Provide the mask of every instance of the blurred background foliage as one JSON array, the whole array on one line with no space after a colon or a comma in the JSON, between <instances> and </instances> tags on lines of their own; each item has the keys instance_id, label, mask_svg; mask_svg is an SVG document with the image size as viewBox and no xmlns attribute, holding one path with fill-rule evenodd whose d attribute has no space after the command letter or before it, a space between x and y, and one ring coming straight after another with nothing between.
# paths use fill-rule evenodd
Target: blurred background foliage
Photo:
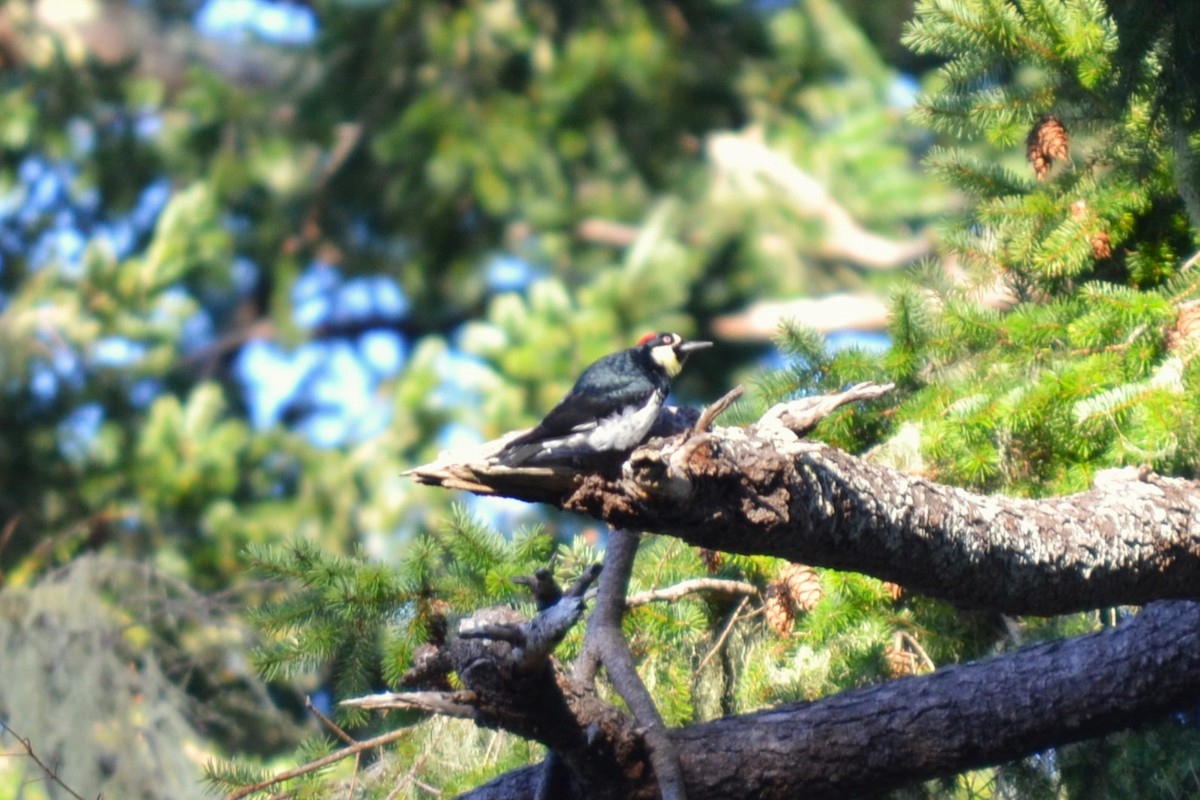
<instances>
[{"instance_id":1,"label":"blurred background foliage","mask_svg":"<svg viewBox=\"0 0 1200 800\"><path fill-rule=\"evenodd\" d=\"M0 9L0 643L0 715L85 795L182 798L244 783L337 746L302 708L396 683L416 649L455 616L502 601L533 608L509 580L550 561L565 580L599 557L604 535L589 524L517 505L414 488L400 472L450 448L535 423L590 361L657 329L718 341L675 385L679 402L706 403L741 381L752 389L728 419L751 419L773 401L866 379L897 381L896 395L826 420L817 436L956 485L1030 495L1083 489L1102 466L1148 463L1165 472L1194 475L1197 453L1188 318L1200 208L1189 4L1162 3L1154 15L1123 2L919 2L909 2L630 2L330 0L292 4L233 0L11 0ZM675 725L822 694L1113 622L1116 612L1028 622L962 613L870 578L694 549L651 536L640 554L634 592L709 574L752 582L756 596L643 603L626 627L666 718ZM1059 796L1076 790L1130 797L1119 777L1140 768L1174 797L1196 787L1194 731L1181 717L1106 758L1107 742L922 788L935 796ZM356 734L407 725L411 733L357 779L364 796L448 794L542 755L536 746L456 722L340 715ZM27 759L0 759L0 797L59 796ZM348 763L295 787L298 796L323 796L350 776Z\"/></svg>"}]
</instances>

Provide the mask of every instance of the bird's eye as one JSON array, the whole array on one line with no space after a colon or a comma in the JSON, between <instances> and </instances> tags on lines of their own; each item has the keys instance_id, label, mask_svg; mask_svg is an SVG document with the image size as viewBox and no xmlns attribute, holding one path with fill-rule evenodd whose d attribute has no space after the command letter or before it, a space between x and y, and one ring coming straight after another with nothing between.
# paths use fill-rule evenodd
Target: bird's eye
<instances>
[{"instance_id":1,"label":"bird's eye","mask_svg":"<svg viewBox=\"0 0 1200 800\"><path fill-rule=\"evenodd\" d=\"M663 342L667 345L671 345L675 343L675 339L674 335L670 334L666 334L663 338Z\"/></svg>"}]
</instances>

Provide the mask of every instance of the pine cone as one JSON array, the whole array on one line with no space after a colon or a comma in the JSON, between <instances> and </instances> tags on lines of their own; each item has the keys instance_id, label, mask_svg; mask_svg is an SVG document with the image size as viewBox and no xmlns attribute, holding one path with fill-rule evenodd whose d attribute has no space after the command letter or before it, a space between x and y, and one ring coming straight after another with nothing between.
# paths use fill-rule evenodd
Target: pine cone
<instances>
[{"instance_id":1,"label":"pine cone","mask_svg":"<svg viewBox=\"0 0 1200 800\"><path fill-rule=\"evenodd\" d=\"M1179 315L1174 326L1167 331L1166 343L1168 351L1174 353L1186 345L1193 351L1200 343L1200 299L1181 303L1179 307Z\"/></svg>"},{"instance_id":2,"label":"pine cone","mask_svg":"<svg viewBox=\"0 0 1200 800\"><path fill-rule=\"evenodd\" d=\"M698 554L710 574L716 573L720 568L725 560L722 552L716 550L705 548L698 548Z\"/></svg>"},{"instance_id":3,"label":"pine cone","mask_svg":"<svg viewBox=\"0 0 1200 800\"><path fill-rule=\"evenodd\" d=\"M1100 230L1092 233L1089 239L1093 255L1098 260L1107 258L1112 255L1111 240L1107 231ZM1073 220L1082 221L1088 217L1088 207L1086 201L1082 198L1075 201L1070 207L1070 215ZM1090 221L1094 225L1100 222L1094 218Z\"/></svg>"},{"instance_id":4,"label":"pine cone","mask_svg":"<svg viewBox=\"0 0 1200 800\"><path fill-rule=\"evenodd\" d=\"M784 584L795 612L805 613L810 612L823 597L824 593L820 577L816 570L809 566L800 564L788 563L780 573L780 579Z\"/></svg>"},{"instance_id":5,"label":"pine cone","mask_svg":"<svg viewBox=\"0 0 1200 800\"><path fill-rule=\"evenodd\" d=\"M790 633L794 617L791 599L788 594L786 584L782 581L775 581L768 585L764 593L764 612L767 623L778 635L785 636Z\"/></svg>"},{"instance_id":6,"label":"pine cone","mask_svg":"<svg viewBox=\"0 0 1200 800\"><path fill-rule=\"evenodd\" d=\"M901 585L888 581L883 584L884 589L890 597L893 602L898 602L903 598L904 590Z\"/></svg>"},{"instance_id":7,"label":"pine cone","mask_svg":"<svg viewBox=\"0 0 1200 800\"><path fill-rule=\"evenodd\" d=\"M1038 181L1044 180L1054 160L1065 160L1069 158L1069 136L1061 121L1053 115L1044 115L1031 130L1026 140L1027 158L1032 165Z\"/></svg>"},{"instance_id":8,"label":"pine cone","mask_svg":"<svg viewBox=\"0 0 1200 800\"><path fill-rule=\"evenodd\" d=\"M1104 259L1112 256L1111 240L1109 235L1106 231L1101 231L1093 234L1090 238L1093 256L1097 259Z\"/></svg>"},{"instance_id":9,"label":"pine cone","mask_svg":"<svg viewBox=\"0 0 1200 800\"><path fill-rule=\"evenodd\" d=\"M900 677L930 672L934 667L915 639L911 635L901 631L896 631L891 642L884 650L883 657L887 673L891 677Z\"/></svg>"},{"instance_id":10,"label":"pine cone","mask_svg":"<svg viewBox=\"0 0 1200 800\"><path fill-rule=\"evenodd\" d=\"M913 653L906 651L898 640L895 640L885 648L883 656L887 673L890 677L895 678L915 675L919 672L917 656Z\"/></svg>"}]
</instances>

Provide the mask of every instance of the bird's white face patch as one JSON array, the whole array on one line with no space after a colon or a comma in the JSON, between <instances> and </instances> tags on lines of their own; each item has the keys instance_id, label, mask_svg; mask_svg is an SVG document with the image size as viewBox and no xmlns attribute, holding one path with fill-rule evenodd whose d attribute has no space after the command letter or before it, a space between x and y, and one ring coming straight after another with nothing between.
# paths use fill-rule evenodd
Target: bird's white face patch
<instances>
[{"instance_id":1,"label":"bird's white face patch","mask_svg":"<svg viewBox=\"0 0 1200 800\"><path fill-rule=\"evenodd\" d=\"M651 348L650 353L652 359L663 368L669 377L673 378L681 372L683 366L679 359L673 346L668 344L664 344Z\"/></svg>"}]
</instances>

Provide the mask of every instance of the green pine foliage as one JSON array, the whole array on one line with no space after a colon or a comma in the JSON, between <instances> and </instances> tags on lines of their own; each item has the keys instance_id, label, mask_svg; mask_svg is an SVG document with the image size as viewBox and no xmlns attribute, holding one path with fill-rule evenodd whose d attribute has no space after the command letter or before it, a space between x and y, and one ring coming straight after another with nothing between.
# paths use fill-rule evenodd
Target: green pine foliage
<instances>
[{"instance_id":1,"label":"green pine foliage","mask_svg":"<svg viewBox=\"0 0 1200 800\"><path fill-rule=\"evenodd\" d=\"M336 701L397 685L417 646L443 638L457 620L475 610L508 600L532 614L532 602L510 580L553 560L572 577L597 555L585 546L556 551L551 539L536 527L523 529L507 539L457 507L443 526L417 537L399 564L387 564L362 555L339 556L302 539L283 546L252 547L248 555L256 571L282 586L278 597L253 611L254 622L267 637L254 656L258 670L271 679L328 677ZM445 786L449 777L460 790L479 783L481 769L489 774L541 757L535 749L505 735L485 747L493 755L480 765L474 757L451 758L451 751L470 752L486 734L473 730L449 735L444 722L424 720L414 714L391 714L385 721L356 709L337 708L333 718L348 729L378 733L381 726L411 728L397 745L400 763L409 765L403 779L416 785ZM247 785L260 769L254 765L235 761L214 763L208 770L209 781L222 787ZM306 779L311 788L293 787L301 796L326 794L345 771L345 765ZM386 796L390 770L363 783ZM301 763L324 755L297 752L292 758ZM331 747L336 743L326 737L313 740L313 747Z\"/></svg>"},{"instance_id":2,"label":"green pine foliage","mask_svg":"<svg viewBox=\"0 0 1200 800\"><path fill-rule=\"evenodd\" d=\"M882 356L853 349L823 354L815 335L788 326L780 334L790 365L759 382L763 405L797 394L833 390L860 380L894 380L898 388L886 405L844 410L822 424L816 435L840 446L861 449L911 423L921 427L929 475L983 490L1035 496L1086 489L1098 468L1143 463L1173 473L1194 473L1195 406L1185 389L1192 369L1188 355L1167 352L1168 335L1181 303L1195 296L1195 285L1178 272L1197 241L1184 202L1170 120L1154 110L1162 102L1161 87L1148 76L1140 91L1128 91L1116 24L1101 2L937 2L920 3L904 38L915 50L947 59L915 113L920 121L969 143L932 149L926 159L931 169L971 197L971 205L948 220L943 245L980 276L972 287L900 288L893 292L892 347ZM1070 141L1068 164L1052 166L1042 182L1026 162L1025 137L1051 115L1062 122ZM1006 312L979 305L977 291L996 279L1019 303Z\"/></svg>"},{"instance_id":3,"label":"green pine foliage","mask_svg":"<svg viewBox=\"0 0 1200 800\"><path fill-rule=\"evenodd\" d=\"M1165 103L1159 76L1145 66L1158 58L1157 48L1133 56L1121 50L1117 24L1101 0L1016 2L921 2L904 38L917 52L946 58L935 85L918 102L917 120L961 140L986 142L993 147L937 148L926 159L931 169L972 197L972 206L946 229L946 249L989 275L1003 275L1020 298L1054 296L1097 278L1145 288L1163 285L1194 245L1195 211L1183 201L1191 187L1177 185L1177 177L1195 180L1179 167L1195 144L1180 146L1169 117L1155 112ZM1019 146L1041 121L1052 117L1064 126L1065 165L1051 165L1044 181L1020 163L1026 155ZM1141 83L1130 87L1129 75L1141 74Z\"/></svg>"},{"instance_id":4,"label":"green pine foliage","mask_svg":"<svg viewBox=\"0 0 1200 800\"><path fill-rule=\"evenodd\" d=\"M1190 199L1200 183L1192 165L1198 148L1190 80L1166 80L1183 11L1135 27L1143 48L1130 48L1120 21L1134 24L1133 4L1078 0L928 0L918 3L904 40L919 52L945 59L918 103L915 119L958 142L937 144L926 154L926 166L969 198L941 229L943 251L967 269L972 280L954 287L924 271L892 294L891 347L881 354L853 348L830 352L814 332L789 324L779 334L786 365L757 381L755 410L795 396L839 389L862 380L895 381L897 388L884 402L842 409L810 435L856 451L882 443L875 457L895 458L894 443L917 435L919 455L905 466L942 482L1018 496L1041 496L1086 490L1102 468L1147 465L1162 473L1195 476L1198 466L1195 343L1187 340L1181 310L1198 296L1194 265L1200 219ZM775 648L774 669L787 676L791 697L808 698L887 674L870 656L896 631L911 635L935 665L981 655L1026 640L1096 631L1103 613L1007 624L908 596L895 608L851 589L866 579L822 571L826 597L795 625L803 646ZM1054 765L1031 760L925 787L932 796L1148 796L1121 775L1150 775L1156 796L1184 796L1195 788L1195 776L1175 766L1193 744L1190 725L1177 719L1144 736L1134 733L1064 749ZM1040 129L1047 124L1067 148L1036 171ZM979 299L999 287L1010 295L998 308ZM1119 766L1106 754L1119 748L1128 755Z\"/></svg>"},{"instance_id":5,"label":"green pine foliage","mask_svg":"<svg viewBox=\"0 0 1200 800\"><path fill-rule=\"evenodd\" d=\"M204 780L207 788L214 793L229 794L243 787L260 783L270 779L272 770L259 766L230 762L220 762L212 759L204 767Z\"/></svg>"},{"instance_id":6,"label":"green pine foliage","mask_svg":"<svg viewBox=\"0 0 1200 800\"><path fill-rule=\"evenodd\" d=\"M407 667L413 649L434 637L434 630L445 627L447 615L460 615L519 595L510 578L529 573L549 560L553 542L537 528L524 529L507 540L472 518L458 506L442 529L418 536L397 567L374 561L361 554L340 557L302 539L285 546L252 547L249 552L253 566L263 575L293 587L285 595L255 611L253 620L270 637L255 656L260 670L270 678L292 677L330 666L335 677L335 693L340 699L363 694L381 680L393 685ZM345 712L347 724L362 725L366 718L360 711Z\"/></svg>"},{"instance_id":7,"label":"green pine foliage","mask_svg":"<svg viewBox=\"0 0 1200 800\"><path fill-rule=\"evenodd\" d=\"M337 700L395 685L411 661L412 651L478 608L505 603L534 614L530 597L510 580L549 562L564 585L601 556L584 533L559 544L535 526L505 537L457 506L445 524L417 537L398 564L384 564L359 554L342 558L300 540L286 546L254 547L249 554L257 572L281 583L281 594L255 612L254 622L268 637L256 654L257 668L272 679L330 675ZM771 558L726 555L713 577L747 581L759 588L759 599L693 593L674 601L654 601L637 606L626 618L625 631L647 684L671 725L684 725L793 699L809 699L888 676L884 651L899 629L923 636L917 613L907 600L897 606L879 580L821 570L825 596L810 612L797 613L791 632L777 632L764 623L761 595L777 579L785 563ZM397 743L387 767L364 780L365 791L385 793L402 781L421 786L468 788L496 771L541 759L541 749L505 735L480 731L465 723L395 713L384 719L340 711L335 716L343 725L379 733L382 727L410 729ZM631 593L668 587L707 573L697 550L673 538L646 536L639 551ZM262 774L260 766L236 761L211 763L206 774L214 788L246 785ZM558 649L557 656L568 664L579 653L584 626L577 626ZM309 779L316 797L344 779L342 771L335 769ZM490 755L485 764L478 763L476 745ZM446 748L477 756L454 759ZM610 690L602 687L605 698L621 703ZM332 746L329 738L314 740Z\"/></svg>"},{"instance_id":8,"label":"green pine foliage","mask_svg":"<svg viewBox=\"0 0 1200 800\"><path fill-rule=\"evenodd\" d=\"M1200 223L1198 4L1107 0L921 0L904 39L919 53L882 58L862 30L900 18L899 3L802 0L794 4L323 3L314 45L271 49L257 84L196 63L166 77L82 55L32 14L3 43L0 187L26 224L7 219L0 289L0 604L61 588L92 549L153 566L154 574L239 598L265 593L256 663L270 677L341 698L395 685L417 648L480 606L533 606L510 578L550 563L562 582L601 558L599 536L567 522L493 531L439 493L413 488L400 472L437 454L452 433L487 438L533 422L559 399L584 365L656 328L714 339L714 319L759 300L869 287L892 295L891 347L830 349L816 332L790 324L778 336L783 366L751 379L765 348L729 344L698 357L675 385L677 399L698 405L747 380L751 395L721 422L752 421L771 404L868 380L897 384L891 396L839 410L811 435L847 449L976 490L1034 496L1087 488L1100 468L1144 464L1171 474L1197 474L1196 348L1182 336L1181 313L1200 293L1194 257ZM635 592L707 575L751 582L760 594L746 600L697 594L635 608L625 625L648 682L673 725L831 692L1045 638L1111 625L1109 612L1016 624L958 612L862 576L816 570L823 594L813 607L768 623L765 599L787 566L773 559L725 555L720 565L672 539L646 538L635 569ZM319 339L354 348L359 334L307 328L292 313L296 283L318 261L348 278L394 277L405 289L403 368L373 389L389 398L390 423L378 435L318 449L302 430L323 400L301 387L266 427L252 421L235 362L255 342L289 356ZM125 581L55 610L54 621L94 607L116 615L126 661L197 677L170 702L208 714L192 733L153 740L168 765L188 746L232 757L210 766L211 789L226 791L340 746L325 730L282 758L295 739L276 718L229 711L256 682L226 676L241 640L192 619L172 629L181 601L133 603ZM1136 796L1120 771L1146 773L1161 796L1185 795L1194 741L1179 719L1154 731L931 785L923 796ZM394 747L354 777L363 796L447 796L542 755L540 747L458 721L338 712L356 735L401 729ZM931 260L906 284L828 255L822 224L771 177L713 162L707 146L721 133L747 137L788 158L870 231L904 240L945 216L936 238L967 285ZM107 230L157 181L174 187L165 208L120 256ZM347 795L353 767L348 762L288 786L295 796ZM77 654L84 678L114 664L106 625L80 621L97 650ZM69 175L66 203L40 207L24 170ZM522 261L536 278L519 292L491 283L494 256ZM898 61L920 80L924 94L908 119L893 98ZM34 257L52 231L78 233L84 256ZM33 664L53 642L5 637L17 665ZM48 744L79 730L17 728ZM1013 300L1001 309L976 302L999 284ZM579 653L582 625L557 650L564 661ZM134 792L98 778L83 794ZM149 15L172 4L128 3L120 11ZM619 232L612 241L585 232L597 221ZM132 345L127 362L112 361L113 343ZM249 564L272 588L246 582ZM96 414L91 435L79 412Z\"/></svg>"},{"instance_id":9,"label":"green pine foliage","mask_svg":"<svg viewBox=\"0 0 1200 800\"><path fill-rule=\"evenodd\" d=\"M943 250L967 270L970 281L951 285L932 263L917 273L924 280L892 288L891 346L882 351L857 346L831 351L818 334L796 323L782 328L777 343L785 364L756 378L750 397L726 419L751 420L772 404L869 380L897 384L890 397L841 410L822 422L812 435L848 450L890 458L893 442L916 435L915 469L938 480L988 492L1040 496L1086 489L1101 468L1146 463L1163 472L1196 472L1192 358L1171 339L1181 304L1199 291L1182 264L1195 245L1195 217L1186 200L1186 147L1178 144L1178 116L1159 113L1165 101L1146 52L1131 69L1118 24L1100 0L930 0L919 3L905 41L919 52L945 60L920 100L915 119L959 143L940 142L925 155L928 169L968 198L941 230ZM790 700L807 699L1011 647L1020 637L1043 638L1096 629L1095 615L1024 624L958 611L862 576L818 569L821 595L815 605L770 618L767 596L777 591L786 565L771 559L726 555L714 566L674 539L645 538L635 569L632 591L668 586L705 573L752 582L760 596L744 601L698 594L634 608L624 626L645 677L669 724L681 725ZM503 537L459 509L443 525L419 529L395 567L385 568L360 556L339 560L302 545L254 551L259 567L300 587L261 613L260 622L273 638L260 653L262 667L280 675L331 669L338 697L396 681L437 623L501 601L532 609L510 579L550 562L564 581L598 557L582 535L562 544L534 528ZM500 296L489 305L488 318L468 325L461 344L481 361L469 385L482 399L486 420L503 430L553 404L579 368L662 315L657 300L680 309L690 300L681 287L714 266L685 247L694 231L667 200L656 208L624 261L583 280L546 277L523 296ZM1079 782L1072 773L1025 762L927 786L936 796L988 796L1020 784L1052 792ZM449 723L401 719L413 732L399 743L396 764L424 764ZM771 32L781 41L804 39L801 18L781 14ZM505 740L496 767L538 758L537 752ZM811 2L811 23L838 28L836 8ZM511 201L486 189L486 170L473 177L495 213ZM979 303L981 292L998 287L1010 295L1003 307ZM582 631L576 629L558 650L564 660L577 655ZM421 767L411 766L414 785L431 778ZM850 142L858 129L841 128L837 137Z\"/></svg>"}]
</instances>

